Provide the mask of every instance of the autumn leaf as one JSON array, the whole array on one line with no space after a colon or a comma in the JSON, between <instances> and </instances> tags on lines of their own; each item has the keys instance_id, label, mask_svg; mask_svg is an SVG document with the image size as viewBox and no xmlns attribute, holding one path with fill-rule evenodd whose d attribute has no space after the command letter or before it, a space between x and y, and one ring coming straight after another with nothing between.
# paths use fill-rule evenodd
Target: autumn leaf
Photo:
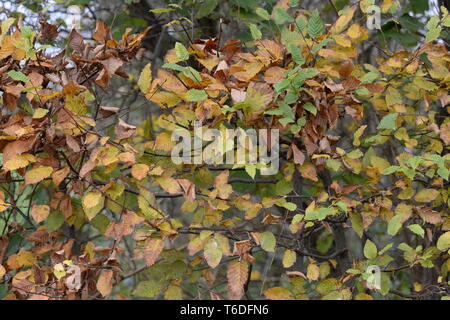
<instances>
[{"instance_id":1,"label":"autumn leaf","mask_svg":"<svg viewBox=\"0 0 450 320\"><path fill-rule=\"evenodd\" d=\"M222 251L218 244L214 238L210 238L206 243L204 247L204 255L206 260L208 264L211 268L216 268L219 264L222 258Z\"/></svg>"},{"instance_id":2,"label":"autumn leaf","mask_svg":"<svg viewBox=\"0 0 450 320\"><path fill-rule=\"evenodd\" d=\"M144 164L136 164L132 166L131 173L133 177L140 181L146 177L150 169L150 168L148 165Z\"/></svg>"},{"instance_id":3,"label":"autumn leaf","mask_svg":"<svg viewBox=\"0 0 450 320\"><path fill-rule=\"evenodd\" d=\"M281 287L274 287L269 289L268 289L263 292L266 297L267 298L271 300L294 300L294 297L292 293L287 288Z\"/></svg>"},{"instance_id":4,"label":"autumn leaf","mask_svg":"<svg viewBox=\"0 0 450 320\"><path fill-rule=\"evenodd\" d=\"M150 63L146 65L142 71L138 80L138 86L143 94L145 95L149 93L151 87L152 77L151 67L151 63Z\"/></svg>"},{"instance_id":5,"label":"autumn leaf","mask_svg":"<svg viewBox=\"0 0 450 320\"><path fill-rule=\"evenodd\" d=\"M375 259L377 255L377 249L375 245L372 241L368 240L367 240L365 245L364 248L364 256L368 259Z\"/></svg>"},{"instance_id":6,"label":"autumn leaf","mask_svg":"<svg viewBox=\"0 0 450 320\"><path fill-rule=\"evenodd\" d=\"M0 280L2 280L2 279L6 273L6 270L3 265L0 264Z\"/></svg>"},{"instance_id":7,"label":"autumn leaf","mask_svg":"<svg viewBox=\"0 0 450 320\"><path fill-rule=\"evenodd\" d=\"M287 249L284 253L282 262L284 267L287 268L293 266L296 261L297 256L296 255L295 251L294 251Z\"/></svg>"},{"instance_id":8,"label":"autumn leaf","mask_svg":"<svg viewBox=\"0 0 450 320\"><path fill-rule=\"evenodd\" d=\"M53 170L53 168L49 167L39 167L30 170L26 172L25 177L25 182L27 185L30 184L34 184L38 183L47 178L52 174Z\"/></svg>"},{"instance_id":9,"label":"autumn leaf","mask_svg":"<svg viewBox=\"0 0 450 320\"><path fill-rule=\"evenodd\" d=\"M267 231L262 233L259 236L259 240L261 244L261 247L266 251L270 252L274 252L275 250L276 243L276 239L272 232Z\"/></svg>"},{"instance_id":10,"label":"autumn leaf","mask_svg":"<svg viewBox=\"0 0 450 320\"><path fill-rule=\"evenodd\" d=\"M416 202L430 202L436 199L439 195L439 191L438 191L434 189L423 189L417 193L414 198Z\"/></svg>"},{"instance_id":11,"label":"autumn leaf","mask_svg":"<svg viewBox=\"0 0 450 320\"><path fill-rule=\"evenodd\" d=\"M144 249L143 254L144 260L147 266L149 267L153 265L156 262L164 248L164 243L163 239L159 238L150 238L146 240Z\"/></svg>"},{"instance_id":12,"label":"autumn leaf","mask_svg":"<svg viewBox=\"0 0 450 320\"><path fill-rule=\"evenodd\" d=\"M307 278L314 281L318 280L320 272L320 271L319 267L315 264L314 263L310 263L307 268Z\"/></svg>"},{"instance_id":13,"label":"autumn leaf","mask_svg":"<svg viewBox=\"0 0 450 320\"><path fill-rule=\"evenodd\" d=\"M248 277L248 269L249 267L247 262L243 261L233 260L228 263L227 274L228 286L227 284L228 292L228 298L232 300L237 300L241 299L244 294L244 286L247 281Z\"/></svg>"}]
</instances>

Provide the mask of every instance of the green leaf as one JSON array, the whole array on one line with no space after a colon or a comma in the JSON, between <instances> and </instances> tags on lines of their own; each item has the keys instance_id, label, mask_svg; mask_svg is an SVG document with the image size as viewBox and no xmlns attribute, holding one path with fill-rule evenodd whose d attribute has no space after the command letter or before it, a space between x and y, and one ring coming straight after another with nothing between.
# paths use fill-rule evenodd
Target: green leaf
<instances>
[{"instance_id":1,"label":"green leaf","mask_svg":"<svg viewBox=\"0 0 450 320\"><path fill-rule=\"evenodd\" d=\"M338 201L336 204L336 205L342 212L347 213L348 211L347 204L346 206L345 202L341 201Z\"/></svg>"},{"instance_id":2,"label":"green leaf","mask_svg":"<svg viewBox=\"0 0 450 320\"><path fill-rule=\"evenodd\" d=\"M189 58L189 53L182 43L178 42L175 45L175 51L178 58L179 59L183 61L188 60Z\"/></svg>"},{"instance_id":3,"label":"green leaf","mask_svg":"<svg viewBox=\"0 0 450 320\"><path fill-rule=\"evenodd\" d=\"M17 81L21 81L25 83L30 81L30 80L26 75L19 71L12 70L7 73L13 80Z\"/></svg>"},{"instance_id":4,"label":"green leaf","mask_svg":"<svg viewBox=\"0 0 450 320\"><path fill-rule=\"evenodd\" d=\"M301 71L296 75L295 80L296 84L301 84L307 79L315 77L319 72L317 69L313 68L303 68L305 69L301 69Z\"/></svg>"},{"instance_id":5,"label":"green leaf","mask_svg":"<svg viewBox=\"0 0 450 320\"><path fill-rule=\"evenodd\" d=\"M196 102L205 100L209 97L208 96L205 90L191 89L186 93L186 94L188 101L192 102Z\"/></svg>"},{"instance_id":6,"label":"green leaf","mask_svg":"<svg viewBox=\"0 0 450 320\"><path fill-rule=\"evenodd\" d=\"M376 80L380 77L380 74L376 72L371 71L371 72L366 73L365 75L361 77L360 81L364 84L369 83L371 83Z\"/></svg>"},{"instance_id":7,"label":"green leaf","mask_svg":"<svg viewBox=\"0 0 450 320\"><path fill-rule=\"evenodd\" d=\"M301 49L296 46L296 45L291 43L291 44L288 45L287 48L289 52L292 56L293 60L299 65L303 65L305 62L305 60L302 54L302 53Z\"/></svg>"},{"instance_id":8,"label":"green leaf","mask_svg":"<svg viewBox=\"0 0 450 320\"><path fill-rule=\"evenodd\" d=\"M268 252L274 252L275 250L276 243L276 239L272 232L267 231L265 232L264 232L259 235L259 239L261 244L262 249Z\"/></svg>"},{"instance_id":9,"label":"green leaf","mask_svg":"<svg viewBox=\"0 0 450 320\"><path fill-rule=\"evenodd\" d=\"M317 114L317 109L311 102L307 102L307 103L303 105L304 109L315 115Z\"/></svg>"},{"instance_id":10,"label":"green leaf","mask_svg":"<svg viewBox=\"0 0 450 320\"><path fill-rule=\"evenodd\" d=\"M341 164L338 160L332 159L327 159L326 162L326 167L336 172L337 171L340 169L341 165Z\"/></svg>"},{"instance_id":11,"label":"green leaf","mask_svg":"<svg viewBox=\"0 0 450 320\"><path fill-rule=\"evenodd\" d=\"M377 128L378 129L392 129L392 130L396 129L396 122L398 115L398 113L393 113L388 115L387 115L382 118Z\"/></svg>"},{"instance_id":12,"label":"green leaf","mask_svg":"<svg viewBox=\"0 0 450 320\"><path fill-rule=\"evenodd\" d=\"M284 111L282 109L278 108L276 109L271 109L264 112L264 114L271 115L273 115L280 116L284 114Z\"/></svg>"},{"instance_id":13,"label":"green leaf","mask_svg":"<svg viewBox=\"0 0 450 320\"><path fill-rule=\"evenodd\" d=\"M155 297L159 293L162 288L162 287L160 283L154 280L149 280L147 281L143 281L139 283L137 287L133 292L134 295L142 297L150 298Z\"/></svg>"},{"instance_id":14,"label":"green leaf","mask_svg":"<svg viewBox=\"0 0 450 320\"><path fill-rule=\"evenodd\" d=\"M320 17L319 13L317 9L315 9L312 13L312 14L308 22L308 33L312 38L320 36L322 33L323 27L323 23Z\"/></svg>"},{"instance_id":15,"label":"green leaf","mask_svg":"<svg viewBox=\"0 0 450 320\"><path fill-rule=\"evenodd\" d=\"M285 117L280 119L279 118L279 122L284 126L285 126L290 123L292 123L295 121L291 118Z\"/></svg>"},{"instance_id":16,"label":"green leaf","mask_svg":"<svg viewBox=\"0 0 450 320\"><path fill-rule=\"evenodd\" d=\"M295 211L297 209L297 205L294 203L290 202L286 202L283 206L285 208L290 211Z\"/></svg>"},{"instance_id":17,"label":"green leaf","mask_svg":"<svg viewBox=\"0 0 450 320\"><path fill-rule=\"evenodd\" d=\"M52 211L48 217L46 222L47 226L47 230L51 232L58 230L64 223L65 220L63 215L61 211L57 210L56 211Z\"/></svg>"},{"instance_id":18,"label":"green leaf","mask_svg":"<svg viewBox=\"0 0 450 320\"><path fill-rule=\"evenodd\" d=\"M288 14L288 12L282 8L276 8L275 11L275 15L274 20L276 24L281 25L279 24L283 24L286 22L293 22L294 20L294 18Z\"/></svg>"},{"instance_id":19,"label":"green leaf","mask_svg":"<svg viewBox=\"0 0 450 320\"><path fill-rule=\"evenodd\" d=\"M436 29L431 29L427 31L426 36L425 42L430 42L438 38L439 37L442 30L442 28L434 28Z\"/></svg>"},{"instance_id":20,"label":"green leaf","mask_svg":"<svg viewBox=\"0 0 450 320\"><path fill-rule=\"evenodd\" d=\"M186 67L181 66L175 63L166 63L161 67L164 68L174 70L181 72L184 72L186 68Z\"/></svg>"},{"instance_id":21,"label":"green leaf","mask_svg":"<svg viewBox=\"0 0 450 320\"><path fill-rule=\"evenodd\" d=\"M275 93L279 93L280 92L291 84L290 80L286 79L283 79L278 82L274 84Z\"/></svg>"},{"instance_id":22,"label":"green leaf","mask_svg":"<svg viewBox=\"0 0 450 320\"><path fill-rule=\"evenodd\" d=\"M403 215L399 214L391 218L391 219L388 224L388 234L393 236L397 234L400 229L402 225L401 221L403 217Z\"/></svg>"},{"instance_id":23,"label":"green leaf","mask_svg":"<svg viewBox=\"0 0 450 320\"><path fill-rule=\"evenodd\" d=\"M364 256L368 259L373 259L377 257L377 250L376 246L371 240L367 240L364 247Z\"/></svg>"},{"instance_id":24,"label":"green leaf","mask_svg":"<svg viewBox=\"0 0 450 320\"><path fill-rule=\"evenodd\" d=\"M191 67L186 67L183 72L184 75L194 81L198 83L202 81L202 79L200 74L198 71Z\"/></svg>"}]
</instances>

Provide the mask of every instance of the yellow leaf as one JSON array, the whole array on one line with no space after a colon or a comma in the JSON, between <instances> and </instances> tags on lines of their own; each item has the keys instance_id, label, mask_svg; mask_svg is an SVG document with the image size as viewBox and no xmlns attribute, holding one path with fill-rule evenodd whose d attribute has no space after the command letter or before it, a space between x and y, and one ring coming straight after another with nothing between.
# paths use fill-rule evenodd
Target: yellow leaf
<instances>
[{"instance_id":1,"label":"yellow leaf","mask_svg":"<svg viewBox=\"0 0 450 320\"><path fill-rule=\"evenodd\" d=\"M351 8L347 9L345 13L341 15L335 23L330 30L330 33L333 34L341 33L346 27L350 21L351 21L356 10L356 6L352 6Z\"/></svg>"},{"instance_id":2,"label":"yellow leaf","mask_svg":"<svg viewBox=\"0 0 450 320\"><path fill-rule=\"evenodd\" d=\"M85 212L89 220L91 220L103 209L104 203L104 197L101 193L97 192L91 192L83 196L82 203L82 205Z\"/></svg>"},{"instance_id":3,"label":"yellow leaf","mask_svg":"<svg viewBox=\"0 0 450 320\"><path fill-rule=\"evenodd\" d=\"M17 255L17 262L22 266L32 266L35 261L36 261L36 257L33 254L33 253L29 251L21 250Z\"/></svg>"},{"instance_id":4,"label":"yellow leaf","mask_svg":"<svg viewBox=\"0 0 450 320\"><path fill-rule=\"evenodd\" d=\"M66 272L63 264L61 263L57 263L59 264L54 265L53 270L53 274L57 277L55 278L60 279L65 276L66 276Z\"/></svg>"},{"instance_id":5,"label":"yellow leaf","mask_svg":"<svg viewBox=\"0 0 450 320\"><path fill-rule=\"evenodd\" d=\"M181 188L177 181L174 178L170 177L159 177L155 179L158 184L166 191L171 194L176 194L181 193Z\"/></svg>"},{"instance_id":6,"label":"yellow leaf","mask_svg":"<svg viewBox=\"0 0 450 320\"><path fill-rule=\"evenodd\" d=\"M316 264L310 263L307 268L307 278L314 281L318 280L320 272L320 269Z\"/></svg>"},{"instance_id":7,"label":"yellow leaf","mask_svg":"<svg viewBox=\"0 0 450 320\"><path fill-rule=\"evenodd\" d=\"M40 167L27 171L25 175L25 185L38 183L41 181L47 178L51 175L53 171L53 167L42 166L44 167Z\"/></svg>"},{"instance_id":8,"label":"yellow leaf","mask_svg":"<svg viewBox=\"0 0 450 320\"><path fill-rule=\"evenodd\" d=\"M91 208L96 207L94 206L98 205L102 198L103 197L101 193L95 192L90 192L83 197L83 206L88 209Z\"/></svg>"},{"instance_id":9,"label":"yellow leaf","mask_svg":"<svg viewBox=\"0 0 450 320\"><path fill-rule=\"evenodd\" d=\"M4 266L0 264L0 281L6 273L6 269L3 267Z\"/></svg>"},{"instance_id":10,"label":"yellow leaf","mask_svg":"<svg viewBox=\"0 0 450 320\"><path fill-rule=\"evenodd\" d=\"M430 202L436 199L439 196L440 192L434 189L423 189L417 193L414 198L416 202Z\"/></svg>"}]
</instances>

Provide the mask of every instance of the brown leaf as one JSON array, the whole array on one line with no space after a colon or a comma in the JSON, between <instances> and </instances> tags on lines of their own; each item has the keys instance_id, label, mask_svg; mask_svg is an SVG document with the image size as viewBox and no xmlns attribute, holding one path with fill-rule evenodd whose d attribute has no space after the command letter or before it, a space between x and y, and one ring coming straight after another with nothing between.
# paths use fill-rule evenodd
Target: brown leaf
<instances>
[{"instance_id":1,"label":"brown leaf","mask_svg":"<svg viewBox=\"0 0 450 320\"><path fill-rule=\"evenodd\" d=\"M72 152L77 153L81 151L80 146L75 138L69 135L66 135L66 141L67 145Z\"/></svg>"},{"instance_id":2,"label":"brown leaf","mask_svg":"<svg viewBox=\"0 0 450 320\"><path fill-rule=\"evenodd\" d=\"M101 61L102 64L109 75L112 75L116 73L123 64L123 61L119 59L114 57L111 57L106 60Z\"/></svg>"},{"instance_id":3,"label":"brown leaf","mask_svg":"<svg viewBox=\"0 0 450 320\"><path fill-rule=\"evenodd\" d=\"M442 219L439 212L435 211L428 207L422 206L421 207L417 207L417 211L418 213L422 218L422 219L431 224L437 224L443 221L442 220Z\"/></svg>"},{"instance_id":4,"label":"brown leaf","mask_svg":"<svg viewBox=\"0 0 450 320\"><path fill-rule=\"evenodd\" d=\"M108 27L101 21L97 20L96 23L96 27L95 31L93 35L93 39L94 39L100 43L102 44L106 43L106 41L110 39L109 32L109 27Z\"/></svg>"},{"instance_id":5,"label":"brown leaf","mask_svg":"<svg viewBox=\"0 0 450 320\"><path fill-rule=\"evenodd\" d=\"M119 119L119 121L115 128L116 139L122 140L120 139L126 139L131 137L135 135L137 131L136 127L128 124L126 123L121 119Z\"/></svg>"},{"instance_id":6,"label":"brown leaf","mask_svg":"<svg viewBox=\"0 0 450 320\"><path fill-rule=\"evenodd\" d=\"M341 77L349 77L352 72L354 68L354 66L351 60L349 60L340 64L339 73Z\"/></svg>"},{"instance_id":7,"label":"brown leaf","mask_svg":"<svg viewBox=\"0 0 450 320\"><path fill-rule=\"evenodd\" d=\"M267 69L264 75L264 79L267 83L271 83L272 84L278 82L283 79L286 72L286 69L277 66Z\"/></svg>"},{"instance_id":8,"label":"brown leaf","mask_svg":"<svg viewBox=\"0 0 450 320\"><path fill-rule=\"evenodd\" d=\"M195 200L195 184L194 184L190 181L186 179L177 179L177 181L181 187L183 191L183 195L186 199L187 201L192 202Z\"/></svg>"},{"instance_id":9,"label":"brown leaf","mask_svg":"<svg viewBox=\"0 0 450 320\"><path fill-rule=\"evenodd\" d=\"M112 285L113 271L111 270L106 270L102 271L96 285L97 290L101 293L103 297L109 296L111 293L112 289Z\"/></svg>"},{"instance_id":10,"label":"brown leaf","mask_svg":"<svg viewBox=\"0 0 450 320\"><path fill-rule=\"evenodd\" d=\"M75 29L72 29L68 37L68 44L76 51L81 53L82 52L83 52L85 46L82 35Z\"/></svg>"},{"instance_id":11,"label":"brown leaf","mask_svg":"<svg viewBox=\"0 0 450 320\"><path fill-rule=\"evenodd\" d=\"M55 40L57 38L58 34L57 30L57 26L53 24L51 24L45 21L39 21L39 22L41 25L41 31L40 35L41 39L45 42L51 42Z\"/></svg>"},{"instance_id":12,"label":"brown leaf","mask_svg":"<svg viewBox=\"0 0 450 320\"><path fill-rule=\"evenodd\" d=\"M70 171L70 169L68 166L58 171L54 171L51 176L55 185L55 188L59 188L58 187L62 181L66 178Z\"/></svg>"},{"instance_id":13,"label":"brown leaf","mask_svg":"<svg viewBox=\"0 0 450 320\"><path fill-rule=\"evenodd\" d=\"M450 143L450 122L448 122L446 123L441 125L440 132L440 138L444 141L445 145L449 145Z\"/></svg>"}]
</instances>

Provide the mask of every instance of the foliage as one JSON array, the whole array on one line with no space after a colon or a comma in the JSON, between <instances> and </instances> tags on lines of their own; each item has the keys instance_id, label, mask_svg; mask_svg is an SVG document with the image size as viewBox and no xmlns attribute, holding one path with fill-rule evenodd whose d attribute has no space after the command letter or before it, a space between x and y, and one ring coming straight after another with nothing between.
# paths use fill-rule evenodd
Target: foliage
<instances>
[{"instance_id":1,"label":"foliage","mask_svg":"<svg viewBox=\"0 0 450 320\"><path fill-rule=\"evenodd\" d=\"M427 23L424 41L396 51L383 47L373 63L360 63L361 48L370 40L368 31L357 16L366 14L369 0L341 9L332 23L325 23L319 10L300 10L296 1L279 1L272 8L249 6L254 18L248 21L250 39L225 41L218 37L175 43L155 73L150 63L143 67L137 80L127 82L161 110L157 115L131 126L117 108L99 104L97 88L110 93L113 76L128 77L124 66L143 57L142 43L150 29L134 34L128 28L119 38L112 35L109 27L98 20L90 41L74 28L67 36L67 46L58 53L41 44L54 42L59 35L55 25L42 21L40 32L24 25L20 19L10 18L1 23L0 44L0 68L1 112L0 135L1 166L0 217L4 223L0 243L0 297L5 299L192 298L342 299L421 298L448 298L450 292L449 146L450 142L449 92L450 58L446 45L439 40L448 28L449 16L445 8ZM280 129L280 171L272 176L263 176L259 165L174 164L170 156L176 143L171 138L175 129L188 129L193 137L196 120L206 129L215 128L225 137L228 129ZM200 19L214 14L220 2L207 0L196 15ZM186 13L186 7L173 5L152 11L158 14ZM110 117L115 120L114 130L104 130L97 124ZM384 1L383 12L395 11L396 1ZM380 287L370 270L380 268ZM265 29L279 30L272 38ZM182 18L168 23L181 24ZM416 6L414 12L427 10Z\"/></svg>"}]
</instances>

